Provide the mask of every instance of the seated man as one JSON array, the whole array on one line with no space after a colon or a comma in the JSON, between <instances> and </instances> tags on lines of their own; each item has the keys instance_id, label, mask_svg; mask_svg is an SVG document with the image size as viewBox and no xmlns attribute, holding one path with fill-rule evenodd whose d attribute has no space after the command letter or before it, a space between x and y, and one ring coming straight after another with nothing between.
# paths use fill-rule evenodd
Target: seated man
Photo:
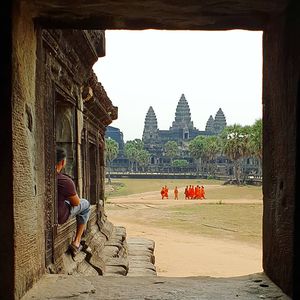
<instances>
[{"instance_id":1,"label":"seated man","mask_svg":"<svg viewBox=\"0 0 300 300\"><path fill-rule=\"evenodd\" d=\"M62 173L62 169L66 166L66 152L64 148L57 147L56 154L56 160L57 182L57 188L58 218L58 223L61 224L65 223L68 219L72 217L76 217L77 221L77 228L75 237L69 247L72 255L74 256L82 249L82 245L80 244L82 235L83 233L90 214L90 203L85 199L80 199L78 196L75 185L73 181L69 176Z\"/></svg>"}]
</instances>

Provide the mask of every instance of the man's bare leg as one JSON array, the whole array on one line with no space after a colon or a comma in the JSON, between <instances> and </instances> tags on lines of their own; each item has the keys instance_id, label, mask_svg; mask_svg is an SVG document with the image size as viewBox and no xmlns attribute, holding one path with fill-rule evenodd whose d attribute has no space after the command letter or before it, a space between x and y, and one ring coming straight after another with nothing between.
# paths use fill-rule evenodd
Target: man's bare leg
<instances>
[{"instance_id":1,"label":"man's bare leg","mask_svg":"<svg viewBox=\"0 0 300 300\"><path fill-rule=\"evenodd\" d=\"M73 242L71 243L78 248L80 245L81 237L83 233L85 228L85 224L78 224L77 222L77 229L75 238Z\"/></svg>"}]
</instances>

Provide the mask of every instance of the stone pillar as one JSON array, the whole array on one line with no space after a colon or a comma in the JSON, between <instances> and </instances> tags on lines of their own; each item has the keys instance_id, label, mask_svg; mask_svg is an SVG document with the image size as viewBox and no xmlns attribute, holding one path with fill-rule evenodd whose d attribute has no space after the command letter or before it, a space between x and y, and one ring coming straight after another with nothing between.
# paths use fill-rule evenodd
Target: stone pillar
<instances>
[{"instance_id":1,"label":"stone pillar","mask_svg":"<svg viewBox=\"0 0 300 300\"><path fill-rule=\"evenodd\" d=\"M295 258L297 254L293 238L298 234L295 230L295 219L295 207L296 199L295 194L296 186L300 185L296 181L297 122L299 117L297 113L297 91L299 83L299 76L300 66L299 62L300 50L300 40L299 15L292 17L288 15L270 21L264 32L263 43L264 48L263 53L264 66L263 71L264 84L263 91L263 119L264 123L263 134L263 190L264 206L263 229L263 268L266 274L290 296L293 292L293 275Z\"/></svg>"},{"instance_id":2,"label":"stone pillar","mask_svg":"<svg viewBox=\"0 0 300 300\"><path fill-rule=\"evenodd\" d=\"M44 139L45 130L44 115L44 102L35 88L38 79L36 67L38 59L37 54L37 29L34 25L33 18L29 5L23 2L16 2L13 17L13 41L12 58L13 62L12 75L12 117L13 133L12 137L13 153L13 200L14 226L12 227L14 240L14 251L9 254L14 257L14 298L18 299L45 273L45 220L44 216L45 198L45 182ZM3 203L12 200L3 198ZM5 238L1 242L6 243ZM12 236L8 235L8 239Z\"/></svg>"},{"instance_id":3,"label":"stone pillar","mask_svg":"<svg viewBox=\"0 0 300 300\"><path fill-rule=\"evenodd\" d=\"M3 45L0 57L1 72L0 74L1 88L0 97L1 101L0 120L0 147L1 151L0 170L1 197L0 206L0 218L1 222L0 233L0 238L2 242L0 250L0 272L1 276L0 285L0 299L13 299L14 291L14 229L13 206L13 176L12 161L13 157L12 152L12 108L11 104L12 98L12 85L11 81L12 71L12 60L11 56L12 50L12 30L11 26L12 10L11 3L8 4L2 7L0 14L1 25L0 28L2 44Z\"/></svg>"}]
</instances>

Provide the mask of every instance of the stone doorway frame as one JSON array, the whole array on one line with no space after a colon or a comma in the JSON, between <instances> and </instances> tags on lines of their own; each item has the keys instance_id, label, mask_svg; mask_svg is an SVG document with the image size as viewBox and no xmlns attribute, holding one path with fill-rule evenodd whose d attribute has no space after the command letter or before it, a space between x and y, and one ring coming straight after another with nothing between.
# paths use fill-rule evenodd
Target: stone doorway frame
<instances>
[{"instance_id":1,"label":"stone doorway frame","mask_svg":"<svg viewBox=\"0 0 300 300\"><path fill-rule=\"evenodd\" d=\"M15 277L17 270L14 245L15 241L15 225L14 212L15 204L13 142L13 122L14 108L12 104L15 94L15 88L19 83L11 80L17 62L12 54L17 37L13 35L14 30L11 21L21 20L25 14L18 16L25 5L33 9L28 11L26 18L45 27L88 29L143 29L147 28L166 29L197 29L201 30L238 29L264 30L263 42L264 48L263 88L264 152L264 176L263 265L265 273L289 295L300 295L300 287L296 285L296 275L299 275L299 247L296 243L299 239L299 222L300 206L296 201L300 196L299 156L297 152L299 148L299 102L300 42L298 38L300 32L299 23L299 2L295 0L282 0L275 3L270 0L252 2L238 1L240 6L231 2L220 7L207 5L209 1L203 2L203 7L193 8L181 7L180 3L166 10L166 2L156 1L151 11L151 0L148 9L138 7L129 3L127 8L114 6L108 1L101 4L94 2L93 13L91 7L68 7L67 2L53 1L37 1L31 4L25 0L21 6L19 1L4 7L1 11L1 21L5 23L1 27L2 42L6 46L1 56L2 75L1 99L3 99L1 112L0 123L2 129L0 143L1 148L6 150L2 158L1 181L5 188L3 192L4 201L0 202L1 219L5 227L0 231L2 240L6 242L0 252L1 264L1 273L7 275L1 282L1 289L7 291L13 297L16 284ZM102 12L110 6L111 14ZM156 17L148 17L156 10ZM39 270L36 275L40 277L43 270ZM193 23L193 18L201 21ZM31 45L23 51L30 50Z\"/></svg>"}]
</instances>

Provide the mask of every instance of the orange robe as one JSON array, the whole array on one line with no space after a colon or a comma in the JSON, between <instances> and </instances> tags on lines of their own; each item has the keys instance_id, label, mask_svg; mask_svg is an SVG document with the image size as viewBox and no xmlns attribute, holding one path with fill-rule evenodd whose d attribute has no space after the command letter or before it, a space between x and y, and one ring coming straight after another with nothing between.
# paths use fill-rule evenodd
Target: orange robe
<instances>
[{"instance_id":1,"label":"orange robe","mask_svg":"<svg viewBox=\"0 0 300 300\"><path fill-rule=\"evenodd\" d=\"M194 199L195 193L194 187L192 186L191 190L191 194L190 195L191 199Z\"/></svg>"},{"instance_id":2,"label":"orange robe","mask_svg":"<svg viewBox=\"0 0 300 300\"><path fill-rule=\"evenodd\" d=\"M196 186L195 191L195 199L199 199L200 197L200 190L199 186Z\"/></svg>"},{"instance_id":3,"label":"orange robe","mask_svg":"<svg viewBox=\"0 0 300 300\"><path fill-rule=\"evenodd\" d=\"M178 188L175 188L174 191L175 200L178 200Z\"/></svg>"},{"instance_id":4,"label":"orange robe","mask_svg":"<svg viewBox=\"0 0 300 300\"><path fill-rule=\"evenodd\" d=\"M192 188L191 185L188 189L188 199L192 199Z\"/></svg>"},{"instance_id":5,"label":"orange robe","mask_svg":"<svg viewBox=\"0 0 300 300\"><path fill-rule=\"evenodd\" d=\"M205 196L204 187L200 187L200 199L205 199Z\"/></svg>"},{"instance_id":6,"label":"orange robe","mask_svg":"<svg viewBox=\"0 0 300 300\"><path fill-rule=\"evenodd\" d=\"M186 187L184 192L185 196L185 199L188 199L189 197L189 192L187 187Z\"/></svg>"},{"instance_id":7,"label":"orange robe","mask_svg":"<svg viewBox=\"0 0 300 300\"><path fill-rule=\"evenodd\" d=\"M165 187L165 196L168 200L168 189L169 188Z\"/></svg>"},{"instance_id":8,"label":"orange robe","mask_svg":"<svg viewBox=\"0 0 300 300\"><path fill-rule=\"evenodd\" d=\"M165 189L164 186L161 190L160 194L161 193L162 200L163 198L164 200L165 194Z\"/></svg>"}]
</instances>

